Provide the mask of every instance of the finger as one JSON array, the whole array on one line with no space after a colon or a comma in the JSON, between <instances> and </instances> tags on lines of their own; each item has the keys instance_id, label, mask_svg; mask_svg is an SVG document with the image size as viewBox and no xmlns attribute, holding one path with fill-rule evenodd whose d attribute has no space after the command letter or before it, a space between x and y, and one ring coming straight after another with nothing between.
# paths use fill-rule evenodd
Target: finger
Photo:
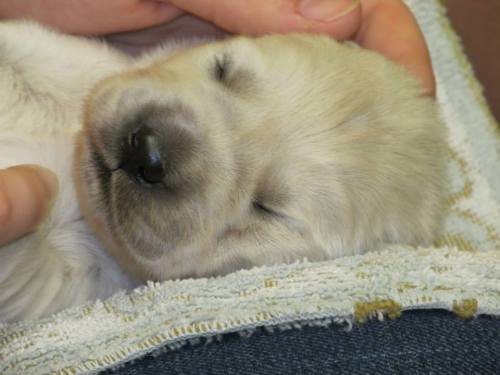
<instances>
[{"instance_id":1,"label":"finger","mask_svg":"<svg viewBox=\"0 0 500 375\"><path fill-rule=\"evenodd\" d=\"M428 95L435 95L435 82L430 55L421 31L411 12L401 0L362 0L362 23L354 39L363 47L377 51L391 59L406 66L408 70L420 78Z\"/></svg>"},{"instance_id":2,"label":"finger","mask_svg":"<svg viewBox=\"0 0 500 375\"><path fill-rule=\"evenodd\" d=\"M140 29L158 25L172 20L178 17L183 12L165 1L147 0L61 0L1 0L0 5L0 18L11 19L32 19L51 26L68 33L84 35L98 35Z\"/></svg>"},{"instance_id":3,"label":"finger","mask_svg":"<svg viewBox=\"0 0 500 375\"><path fill-rule=\"evenodd\" d=\"M127 31L138 30L155 26L169 22L181 15L183 11L168 3L152 0L124 1L120 0L116 1L108 1L97 0L105 4L107 3L112 5L98 5L103 10L96 12L90 7L86 8L82 7L82 13L88 12L87 17L79 17L79 21L75 19L73 25L65 20L60 21L67 27L64 31L76 34L87 35L102 35L112 33ZM87 21L92 18L92 22ZM66 16L71 16L71 13Z\"/></svg>"},{"instance_id":4,"label":"finger","mask_svg":"<svg viewBox=\"0 0 500 375\"><path fill-rule=\"evenodd\" d=\"M251 1L243 0L169 0L169 2L179 8L211 22L228 31L241 34L256 35L271 33L275 32L280 33L294 31L326 33L334 36L338 39L347 39L355 33L359 25L361 13L358 0L304 0L300 1L278 0L273 1L265 0L255 0Z\"/></svg>"},{"instance_id":5,"label":"finger","mask_svg":"<svg viewBox=\"0 0 500 375\"><path fill-rule=\"evenodd\" d=\"M57 179L54 174L47 169L32 165L23 165L10 168L4 170L0 170L0 246L32 231L46 215L57 190Z\"/></svg>"}]
</instances>

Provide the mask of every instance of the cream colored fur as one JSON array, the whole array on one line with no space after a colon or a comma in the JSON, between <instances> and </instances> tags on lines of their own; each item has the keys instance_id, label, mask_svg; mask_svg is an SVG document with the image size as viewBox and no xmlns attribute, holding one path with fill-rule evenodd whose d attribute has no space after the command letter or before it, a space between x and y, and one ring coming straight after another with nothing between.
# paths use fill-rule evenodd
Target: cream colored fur
<instances>
[{"instance_id":1,"label":"cream colored fur","mask_svg":"<svg viewBox=\"0 0 500 375\"><path fill-rule=\"evenodd\" d=\"M402 68L371 52L339 44L326 38L300 35L266 37L257 39L237 38L186 49L187 44L171 45L136 62L97 42L61 35L33 24L0 22L0 168L22 163L39 163L57 172L61 188L53 210L38 231L0 249L0 322L39 317L88 300L106 297L119 289L130 288L142 281L218 275L242 268L303 259L319 260L375 250L385 243L431 244L441 224L445 187L445 131L433 100L422 95L419 83ZM153 188L139 184L119 168L124 125L142 111L154 117L158 132L172 132L172 123L194 140L188 151L161 185ZM107 251L103 250L80 214L78 198L85 216ZM225 61L223 80L217 78L217 64ZM77 158L73 163L74 143L83 124L84 130L78 137ZM73 177L77 180L78 200Z\"/></svg>"}]
</instances>

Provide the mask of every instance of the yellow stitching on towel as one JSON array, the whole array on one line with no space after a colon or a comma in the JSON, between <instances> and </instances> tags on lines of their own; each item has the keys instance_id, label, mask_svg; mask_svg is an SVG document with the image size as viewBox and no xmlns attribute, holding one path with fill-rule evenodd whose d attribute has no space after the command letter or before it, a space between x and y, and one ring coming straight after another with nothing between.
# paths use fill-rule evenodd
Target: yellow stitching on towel
<instances>
[{"instance_id":1,"label":"yellow stitching on towel","mask_svg":"<svg viewBox=\"0 0 500 375\"><path fill-rule=\"evenodd\" d=\"M462 251L466 251L477 252L478 248L474 246L471 241L466 240L461 234L452 234L449 233L441 235L435 243L435 247L442 247L446 246L451 247L455 247Z\"/></svg>"},{"instance_id":2,"label":"yellow stitching on towel","mask_svg":"<svg viewBox=\"0 0 500 375\"><path fill-rule=\"evenodd\" d=\"M60 375L72 375L77 374L78 371L77 370L75 367L72 367L68 368L64 368L56 372L55 374Z\"/></svg>"},{"instance_id":3,"label":"yellow stitching on towel","mask_svg":"<svg viewBox=\"0 0 500 375\"><path fill-rule=\"evenodd\" d=\"M116 315L116 313L114 309L113 305L106 301L104 303L103 301L103 306L107 313L112 314Z\"/></svg>"},{"instance_id":4,"label":"yellow stitching on towel","mask_svg":"<svg viewBox=\"0 0 500 375\"><path fill-rule=\"evenodd\" d=\"M461 156L460 157L460 153L448 145L448 155L450 159L456 161L458 164L460 169L464 175L468 175L469 168L467 163L465 159Z\"/></svg>"},{"instance_id":5,"label":"yellow stitching on towel","mask_svg":"<svg viewBox=\"0 0 500 375\"><path fill-rule=\"evenodd\" d=\"M278 286L278 281L272 278L269 278L264 280L264 286L265 288L269 288Z\"/></svg>"},{"instance_id":6,"label":"yellow stitching on towel","mask_svg":"<svg viewBox=\"0 0 500 375\"><path fill-rule=\"evenodd\" d=\"M453 268L454 267L444 265L438 266L440 265L434 265L429 268L436 273L444 273L452 270Z\"/></svg>"},{"instance_id":7,"label":"yellow stitching on towel","mask_svg":"<svg viewBox=\"0 0 500 375\"><path fill-rule=\"evenodd\" d=\"M272 318L272 314L268 313L270 312L261 311L256 314L256 320L259 321L263 321L270 320Z\"/></svg>"},{"instance_id":8,"label":"yellow stitching on towel","mask_svg":"<svg viewBox=\"0 0 500 375\"><path fill-rule=\"evenodd\" d=\"M493 226L489 225L480 217L469 209L464 210L460 210L456 210L457 215L469 220L473 223L481 227L485 231L488 238L492 241L497 243L500 242L500 236L496 230Z\"/></svg>"},{"instance_id":9,"label":"yellow stitching on towel","mask_svg":"<svg viewBox=\"0 0 500 375\"><path fill-rule=\"evenodd\" d=\"M468 319L472 318L476 314L478 305L478 303L476 299L465 299L467 300L459 301L454 301L453 304L453 311L457 316L461 318Z\"/></svg>"},{"instance_id":10,"label":"yellow stitching on towel","mask_svg":"<svg viewBox=\"0 0 500 375\"><path fill-rule=\"evenodd\" d=\"M460 200L464 199L469 198L473 190L473 184L472 180L469 175L469 168L464 158L459 155L459 152L448 146L448 152L450 160L456 162L461 173L462 173L464 181L463 190L450 194L448 198L448 207L451 207L457 204Z\"/></svg>"},{"instance_id":11,"label":"yellow stitching on towel","mask_svg":"<svg viewBox=\"0 0 500 375\"><path fill-rule=\"evenodd\" d=\"M242 297L247 296L249 296L259 291L259 289L257 288L253 288L251 289L243 290L238 292L238 295Z\"/></svg>"},{"instance_id":12,"label":"yellow stitching on towel","mask_svg":"<svg viewBox=\"0 0 500 375\"><path fill-rule=\"evenodd\" d=\"M367 273L362 271L355 273L355 277L359 279L368 279L372 277L372 274Z\"/></svg>"},{"instance_id":13,"label":"yellow stitching on towel","mask_svg":"<svg viewBox=\"0 0 500 375\"><path fill-rule=\"evenodd\" d=\"M460 200L468 198L471 194L473 190L473 183L466 175L464 184L462 190L458 192L450 194L447 199L447 203L448 207L452 207L456 205Z\"/></svg>"},{"instance_id":14,"label":"yellow stitching on towel","mask_svg":"<svg viewBox=\"0 0 500 375\"><path fill-rule=\"evenodd\" d=\"M417 286L411 283L407 282L403 283L401 283L398 288L398 292L401 293L406 292L404 291L409 290L417 288Z\"/></svg>"},{"instance_id":15,"label":"yellow stitching on towel","mask_svg":"<svg viewBox=\"0 0 500 375\"><path fill-rule=\"evenodd\" d=\"M397 303L392 300L375 300L371 302L360 303L356 303L354 307L354 316L356 321L361 323L364 322L373 316L376 316L379 312L383 314L391 319L397 318L401 316L401 305Z\"/></svg>"},{"instance_id":16,"label":"yellow stitching on towel","mask_svg":"<svg viewBox=\"0 0 500 375\"><path fill-rule=\"evenodd\" d=\"M12 342L22 337L26 336L26 331L24 330L20 330L22 331L13 332L13 333L8 335L0 336L0 349L1 349L5 346L9 345Z\"/></svg>"}]
</instances>

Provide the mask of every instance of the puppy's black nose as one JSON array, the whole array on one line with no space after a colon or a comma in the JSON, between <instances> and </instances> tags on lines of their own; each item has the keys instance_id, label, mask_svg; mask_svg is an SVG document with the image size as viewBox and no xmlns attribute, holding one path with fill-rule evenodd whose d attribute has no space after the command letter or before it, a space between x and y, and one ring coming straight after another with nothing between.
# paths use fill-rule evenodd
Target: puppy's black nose
<instances>
[{"instance_id":1,"label":"puppy's black nose","mask_svg":"<svg viewBox=\"0 0 500 375\"><path fill-rule=\"evenodd\" d=\"M137 130L129 134L125 142L124 151L120 168L128 173L132 178L141 183L145 182L151 184L155 184L161 182L165 176L165 172L161 154L161 146L159 137L152 129L144 125Z\"/></svg>"}]
</instances>

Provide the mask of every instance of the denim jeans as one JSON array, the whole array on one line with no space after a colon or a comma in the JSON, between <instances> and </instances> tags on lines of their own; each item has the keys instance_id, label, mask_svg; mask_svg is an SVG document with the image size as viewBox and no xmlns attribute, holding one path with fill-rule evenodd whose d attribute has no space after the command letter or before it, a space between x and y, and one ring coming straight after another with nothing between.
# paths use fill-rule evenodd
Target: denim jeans
<instances>
[{"instance_id":1,"label":"denim jeans","mask_svg":"<svg viewBox=\"0 0 500 375\"><path fill-rule=\"evenodd\" d=\"M185 374L239 374L382 374L437 374L441 375L474 374L500 374L500 319L481 317L470 320L462 320L445 311L437 310L423 310L404 313L400 319L370 322L354 326L349 332L343 327L334 325L327 327L308 327L271 333L261 330L244 339L238 334L226 334L220 342L216 341L209 344L187 345L176 351L166 350L154 356L148 355L107 373L130 375Z\"/></svg>"}]
</instances>

